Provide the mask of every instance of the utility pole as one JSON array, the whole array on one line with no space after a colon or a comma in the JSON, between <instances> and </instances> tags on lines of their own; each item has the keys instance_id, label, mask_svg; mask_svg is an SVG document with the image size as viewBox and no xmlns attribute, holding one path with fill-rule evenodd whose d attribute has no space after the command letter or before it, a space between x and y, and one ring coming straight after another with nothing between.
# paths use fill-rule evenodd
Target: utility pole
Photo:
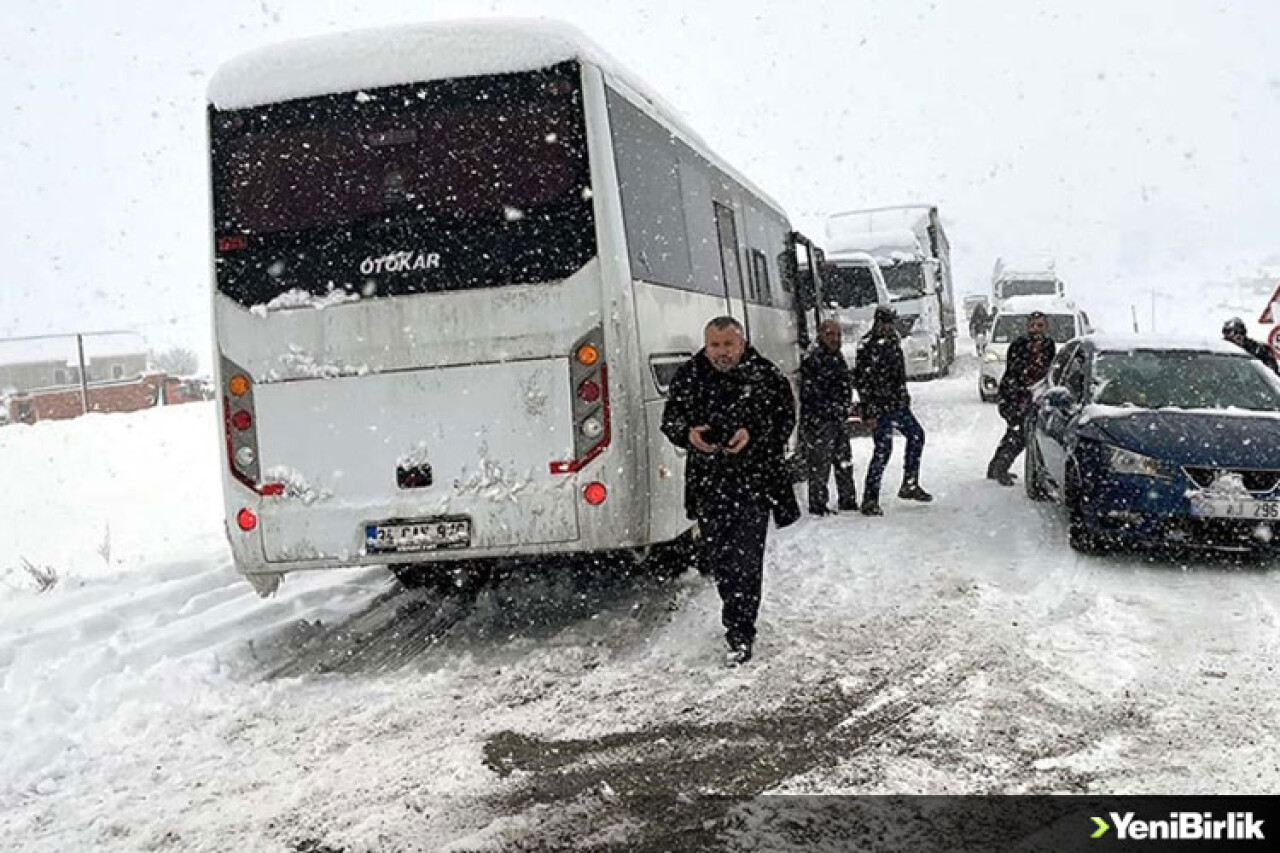
<instances>
[{"instance_id":1,"label":"utility pole","mask_svg":"<svg viewBox=\"0 0 1280 853\"><path fill-rule=\"evenodd\" d=\"M1136 308L1136 304L1131 304L1132 325L1134 334L1138 334L1139 330Z\"/></svg>"},{"instance_id":2,"label":"utility pole","mask_svg":"<svg viewBox=\"0 0 1280 853\"><path fill-rule=\"evenodd\" d=\"M87 384L87 379L83 343L83 333L76 333L77 348L78 354L78 366L81 389L82 409L82 413L87 415L89 410Z\"/></svg>"}]
</instances>

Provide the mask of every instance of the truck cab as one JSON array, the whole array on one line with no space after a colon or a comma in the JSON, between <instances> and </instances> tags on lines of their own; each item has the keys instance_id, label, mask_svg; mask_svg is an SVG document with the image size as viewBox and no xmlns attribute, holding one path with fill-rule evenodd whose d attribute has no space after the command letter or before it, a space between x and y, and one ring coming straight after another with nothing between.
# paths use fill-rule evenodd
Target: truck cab
<instances>
[{"instance_id":1,"label":"truck cab","mask_svg":"<svg viewBox=\"0 0 1280 853\"><path fill-rule=\"evenodd\" d=\"M945 375L954 361L957 332L948 241L943 231L936 207L915 205L850 211L832 215L827 222L828 249L832 258L861 254L874 258L889 297L889 303L899 314L899 327L908 378L920 379Z\"/></svg>"}]
</instances>

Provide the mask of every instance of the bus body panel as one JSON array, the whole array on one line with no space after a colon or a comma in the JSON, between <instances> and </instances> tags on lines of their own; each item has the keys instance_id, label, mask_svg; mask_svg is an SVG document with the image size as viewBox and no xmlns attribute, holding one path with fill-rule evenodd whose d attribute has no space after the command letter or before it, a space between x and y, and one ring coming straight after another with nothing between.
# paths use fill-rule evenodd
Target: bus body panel
<instances>
[{"instance_id":1,"label":"bus body panel","mask_svg":"<svg viewBox=\"0 0 1280 853\"><path fill-rule=\"evenodd\" d=\"M566 542L577 538L576 497L562 476L549 474L551 462L573 457L568 358L563 358L448 367L353 377L270 384L257 388L258 437L266 482L284 482L286 494L264 500L260 515L267 560L288 561L362 554L365 523L462 515L471 520L471 548L485 549L522 543ZM396 469L430 472L429 485L399 489Z\"/></svg>"}]
</instances>

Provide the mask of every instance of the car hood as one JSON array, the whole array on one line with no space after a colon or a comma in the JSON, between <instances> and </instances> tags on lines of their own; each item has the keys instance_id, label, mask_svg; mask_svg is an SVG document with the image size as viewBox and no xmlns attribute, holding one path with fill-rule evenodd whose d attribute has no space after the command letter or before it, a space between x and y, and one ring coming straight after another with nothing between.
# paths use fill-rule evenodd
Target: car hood
<instances>
[{"instance_id":1,"label":"car hood","mask_svg":"<svg viewBox=\"0 0 1280 853\"><path fill-rule=\"evenodd\" d=\"M1183 465L1265 469L1280 469L1280 415L1236 410L1222 412L1171 410L1127 410L1090 406L1081 416L1082 429L1096 433L1096 437L1129 450Z\"/></svg>"}]
</instances>

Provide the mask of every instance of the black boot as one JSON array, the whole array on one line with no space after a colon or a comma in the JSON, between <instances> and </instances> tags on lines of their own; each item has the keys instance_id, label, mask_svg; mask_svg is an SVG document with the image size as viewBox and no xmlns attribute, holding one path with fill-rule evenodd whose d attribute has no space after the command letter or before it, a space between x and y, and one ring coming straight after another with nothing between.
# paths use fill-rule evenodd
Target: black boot
<instances>
[{"instance_id":1,"label":"black boot","mask_svg":"<svg viewBox=\"0 0 1280 853\"><path fill-rule=\"evenodd\" d=\"M921 502L932 502L933 496L924 490L915 482L904 482L898 494L899 499L918 501Z\"/></svg>"},{"instance_id":2,"label":"black boot","mask_svg":"<svg viewBox=\"0 0 1280 853\"><path fill-rule=\"evenodd\" d=\"M861 514L865 516L883 516L883 511L880 506L877 499L869 497L865 497L862 503L860 510Z\"/></svg>"},{"instance_id":3,"label":"black boot","mask_svg":"<svg viewBox=\"0 0 1280 853\"><path fill-rule=\"evenodd\" d=\"M993 463L988 466L986 477L999 482L1002 486L1011 487L1015 485L1016 475L1006 469L1002 470Z\"/></svg>"}]
</instances>

